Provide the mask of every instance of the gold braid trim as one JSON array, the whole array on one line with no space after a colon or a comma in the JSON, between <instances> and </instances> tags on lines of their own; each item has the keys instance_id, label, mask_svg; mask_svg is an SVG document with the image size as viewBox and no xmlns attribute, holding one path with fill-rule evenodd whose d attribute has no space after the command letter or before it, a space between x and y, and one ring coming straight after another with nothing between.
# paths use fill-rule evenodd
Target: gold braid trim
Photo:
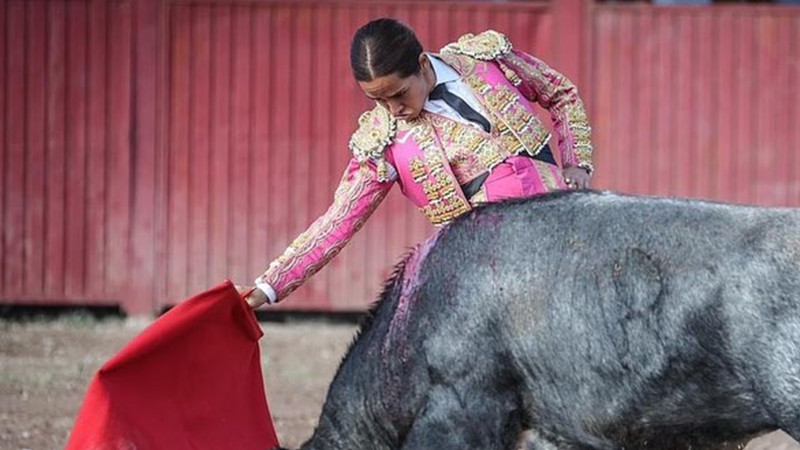
<instances>
[{"instance_id":1,"label":"gold braid trim","mask_svg":"<svg viewBox=\"0 0 800 450\"><path fill-rule=\"evenodd\" d=\"M594 169L592 162L592 156L591 129L584 105L577 94L577 89L567 78L551 69L545 64L541 62L537 64L530 63L518 55L512 52L502 58L504 62L516 68L526 83L533 87L539 97L541 105L550 104L551 114L555 111L562 116L564 129L556 131L566 138L571 134L573 139L571 149L578 161L577 166L585 169L591 174ZM559 104L551 104L557 100Z\"/></svg>"},{"instance_id":2,"label":"gold braid trim","mask_svg":"<svg viewBox=\"0 0 800 450\"><path fill-rule=\"evenodd\" d=\"M465 55L478 60L486 61L495 60L505 75L514 86L518 86L522 82L512 69L505 64L502 57L511 53L513 46L507 37L501 33L493 30L488 30L477 35L471 34L467 34L459 38L457 42L449 44L442 48L440 52L444 55Z\"/></svg>"},{"instance_id":3,"label":"gold braid trim","mask_svg":"<svg viewBox=\"0 0 800 450\"><path fill-rule=\"evenodd\" d=\"M463 54L479 60L494 60L505 54L509 53L512 49L511 42L503 34L493 30L488 30L476 35L471 33L466 34L459 38L457 42L451 43L443 47L440 51L443 54Z\"/></svg>"},{"instance_id":4,"label":"gold braid trim","mask_svg":"<svg viewBox=\"0 0 800 450\"><path fill-rule=\"evenodd\" d=\"M372 159L377 165L377 178L380 183L390 181L388 164L384 156L384 149L394 141L397 130L397 121L386 109L378 105L371 110L364 112L359 118L359 127L350 138L349 146L355 159L362 164Z\"/></svg>"},{"instance_id":5,"label":"gold braid trim","mask_svg":"<svg viewBox=\"0 0 800 450\"><path fill-rule=\"evenodd\" d=\"M369 169L362 164L357 171L352 174L351 180L346 172L334 194L334 200L328 211L292 242L281 256L271 263L266 272L269 279L279 279L292 271L295 267L303 262L303 258L317 248L325 247L326 239L336 231L350 215L351 208L356 204L355 200L361 197L368 188ZM388 188L373 193L363 214L354 221L352 225L353 232L349 237L333 242L318 261L306 267L300 277L286 284L278 294L280 299L285 298L328 263L338 254L351 238L364 224L388 193Z\"/></svg>"}]
</instances>

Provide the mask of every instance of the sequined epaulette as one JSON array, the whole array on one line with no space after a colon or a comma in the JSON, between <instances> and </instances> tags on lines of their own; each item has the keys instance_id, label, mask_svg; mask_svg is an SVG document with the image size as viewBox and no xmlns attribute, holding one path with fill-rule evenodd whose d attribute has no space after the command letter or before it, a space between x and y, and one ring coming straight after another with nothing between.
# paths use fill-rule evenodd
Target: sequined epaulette
<instances>
[{"instance_id":1,"label":"sequined epaulette","mask_svg":"<svg viewBox=\"0 0 800 450\"><path fill-rule=\"evenodd\" d=\"M355 131L350 140L349 146L354 156L359 162L363 162L371 158L374 159L381 156L385 147L392 143L397 130L397 122L386 109L380 106L377 106L371 110L364 112L359 118L359 128Z\"/></svg>"},{"instance_id":2,"label":"sequined epaulette","mask_svg":"<svg viewBox=\"0 0 800 450\"><path fill-rule=\"evenodd\" d=\"M511 43L504 34L491 30L487 30L477 35L471 34L466 34L459 38L457 42L451 43L447 45L439 51L443 54L461 54L469 56L476 59L486 61L495 59L511 51L512 47Z\"/></svg>"},{"instance_id":3,"label":"sequined epaulette","mask_svg":"<svg viewBox=\"0 0 800 450\"><path fill-rule=\"evenodd\" d=\"M376 163L378 171L378 180L383 182L389 180L388 168L383 152L393 142L397 129L397 120L382 106L377 106L371 110L364 112L359 118L359 127L350 138L349 146L356 160L361 163L371 160Z\"/></svg>"}]
</instances>

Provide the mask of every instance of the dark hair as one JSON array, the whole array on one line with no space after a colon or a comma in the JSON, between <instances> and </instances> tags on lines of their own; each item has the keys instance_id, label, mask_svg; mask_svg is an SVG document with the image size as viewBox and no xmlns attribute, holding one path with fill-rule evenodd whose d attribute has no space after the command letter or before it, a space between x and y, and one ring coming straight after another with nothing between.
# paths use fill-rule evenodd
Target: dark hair
<instances>
[{"instance_id":1,"label":"dark hair","mask_svg":"<svg viewBox=\"0 0 800 450\"><path fill-rule=\"evenodd\" d=\"M358 29L353 38L350 55L351 67L355 78L359 81L370 81L378 77L394 74L404 78L420 72L419 57L423 50L422 46L411 28L397 20L389 18L381 18L370 22Z\"/></svg>"}]
</instances>

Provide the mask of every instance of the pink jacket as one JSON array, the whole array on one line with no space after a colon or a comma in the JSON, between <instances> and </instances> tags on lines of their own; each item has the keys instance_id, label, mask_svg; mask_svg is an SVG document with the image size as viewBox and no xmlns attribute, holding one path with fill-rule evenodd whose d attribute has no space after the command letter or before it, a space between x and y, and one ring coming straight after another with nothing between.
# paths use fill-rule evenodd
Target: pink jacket
<instances>
[{"instance_id":1,"label":"pink jacket","mask_svg":"<svg viewBox=\"0 0 800 450\"><path fill-rule=\"evenodd\" d=\"M458 72L484 107L494 125L490 134L425 111L414 121L397 121L380 105L364 113L350 143L353 155L335 192L333 204L274 261L259 280L272 286L281 301L333 258L361 227L397 181L404 195L436 225L443 225L474 207L459 188L477 174L487 171L523 151L533 156L548 142L550 134L534 113L533 102L537 102L551 113L562 165L584 167L592 171L590 131L585 111L574 84L533 56L512 49L507 39L498 32L488 31L476 36L467 35L442 49L440 57ZM543 192L563 186L560 180L549 180L555 175L544 169L539 185Z\"/></svg>"}]
</instances>

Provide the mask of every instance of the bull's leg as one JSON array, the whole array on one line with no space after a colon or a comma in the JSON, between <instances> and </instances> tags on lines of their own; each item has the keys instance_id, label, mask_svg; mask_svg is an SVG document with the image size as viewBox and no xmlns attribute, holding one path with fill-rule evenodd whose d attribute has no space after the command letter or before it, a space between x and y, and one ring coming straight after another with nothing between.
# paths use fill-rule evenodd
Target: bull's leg
<instances>
[{"instance_id":1,"label":"bull's leg","mask_svg":"<svg viewBox=\"0 0 800 450\"><path fill-rule=\"evenodd\" d=\"M427 404L418 416L404 442L402 450L461 450L465 449L510 450L515 449L522 426L521 417L512 394L490 393L482 391L460 390L456 387L435 386L429 393Z\"/></svg>"},{"instance_id":2,"label":"bull's leg","mask_svg":"<svg viewBox=\"0 0 800 450\"><path fill-rule=\"evenodd\" d=\"M768 412L775 421L777 425L794 439L800 442L800 367L798 363L800 359L800 348L794 344L792 338L774 340L769 347L765 347L763 354L768 356L764 361L759 363L759 381L754 383ZM781 332L788 336L800 329L800 323L794 322L783 324Z\"/></svg>"}]
</instances>

